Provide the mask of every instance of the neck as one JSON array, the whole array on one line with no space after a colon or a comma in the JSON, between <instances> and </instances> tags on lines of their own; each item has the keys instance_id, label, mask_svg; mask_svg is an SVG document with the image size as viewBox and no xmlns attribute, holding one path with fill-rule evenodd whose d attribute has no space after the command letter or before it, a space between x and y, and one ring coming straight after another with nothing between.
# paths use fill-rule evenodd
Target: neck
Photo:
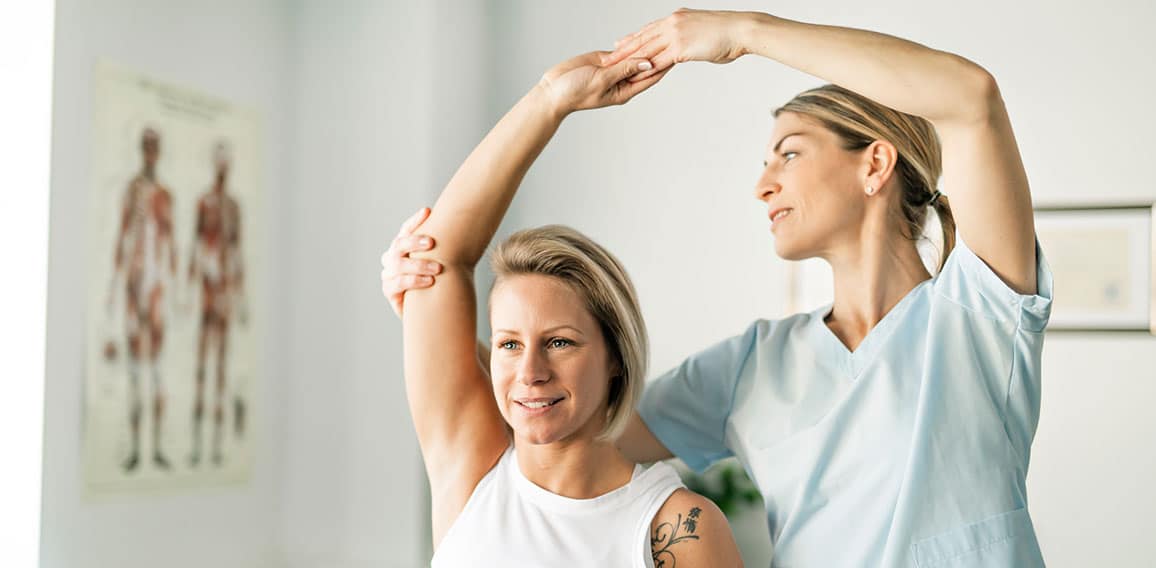
<instances>
[{"instance_id":1,"label":"neck","mask_svg":"<svg viewBox=\"0 0 1156 568\"><path fill-rule=\"evenodd\" d=\"M825 322L852 351L879 321L917 285L931 277L920 258L915 243L882 226L874 229L867 228L856 242L835 253L825 256L832 267L834 275L835 300L831 311Z\"/></svg>"},{"instance_id":2,"label":"neck","mask_svg":"<svg viewBox=\"0 0 1156 568\"><path fill-rule=\"evenodd\" d=\"M515 434L515 443L518 466L525 477L536 485L558 495L575 499L590 499L607 493L625 485L629 482L635 465L625 459L612 443L587 439L534 445L517 439Z\"/></svg>"}]
</instances>

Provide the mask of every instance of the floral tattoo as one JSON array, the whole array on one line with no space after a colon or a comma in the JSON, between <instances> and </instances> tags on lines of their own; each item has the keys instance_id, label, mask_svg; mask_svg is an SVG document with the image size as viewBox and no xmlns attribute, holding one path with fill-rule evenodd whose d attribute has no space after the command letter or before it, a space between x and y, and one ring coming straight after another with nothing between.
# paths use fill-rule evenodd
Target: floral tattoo
<instances>
[{"instance_id":1,"label":"floral tattoo","mask_svg":"<svg viewBox=\"0 0 1156 568\"><path fill-rule=\"evenodd\" d=\"M656 527L651 538L652 556L656 568L676 568L676 557L671 547L678 543L690 540L699 540L700 536L694 534L697 528L701 508L695 507L688 512L685 520L680 513L674 523L664 522ZM686 531L680 535L680 529Z\"/></svg>"}]
</instances>

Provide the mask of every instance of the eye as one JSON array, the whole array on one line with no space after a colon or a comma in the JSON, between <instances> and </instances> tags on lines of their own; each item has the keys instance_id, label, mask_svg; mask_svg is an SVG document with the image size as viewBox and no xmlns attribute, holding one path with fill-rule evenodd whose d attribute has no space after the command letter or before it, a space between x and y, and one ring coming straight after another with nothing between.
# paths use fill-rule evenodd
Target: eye
<instances>
[{"instance_id":1,"label":"eye","mask_svg":"<svg viewBox=\"0 0 1156 568\"><path fill-rule=\"evenodd\" d=\"M573 342L567 339L561 338L554 338L549 341L549 345L551 348L560 349L573 345Z\"/></svg>"},{"instance_id":2,"label":"eye","mask_svg":"<svg viewBox=\"0 0 1156 568\"><path fill-rule=\"evenodd\" d=\"M785 162L789 162L799 154L793 151L787 151L782 153L783 158Z\"/></svg>"},{"instance_id":3,"label":"eye","mask_svg":"<svg viewBox=\"0 0 1156 568\"><path fill-rule=\"evenodd\" d=\"M517 348L517 343L512 340L507 340L500 342L497 346L498 348L504 350L511 350Z\"/></svg>"}]
</instances>

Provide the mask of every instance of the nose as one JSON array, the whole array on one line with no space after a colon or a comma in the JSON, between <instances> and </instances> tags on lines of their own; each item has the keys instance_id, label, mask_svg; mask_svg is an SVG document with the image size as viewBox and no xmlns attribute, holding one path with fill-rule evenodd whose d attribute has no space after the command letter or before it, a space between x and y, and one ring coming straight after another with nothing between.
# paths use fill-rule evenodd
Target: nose
<instances>
[{"instance_id":1,"label":"nose","mask_svg":"<svg viewBox=\"0 0 1156 568\"><path fill-rule=\"evenodd\" d=\"M756 184L754 191L754 196L757 200L765 202L771 197L781 191L781 187L777 181L773 165L767 165L764 169L762 174Z\"/></svg>"},{"instance_id":2,"label":"nose","mask_svg":"<svg viewBox=\"0 0 1156 568\"><path fill-rule=\"evenodd\" d=\"M546 382L550 380L550 372L545 355L541 349L530 348L524 351L518 366L517 374L517 378L519 382L527 386Z\"/></svg>"}]
</instances>

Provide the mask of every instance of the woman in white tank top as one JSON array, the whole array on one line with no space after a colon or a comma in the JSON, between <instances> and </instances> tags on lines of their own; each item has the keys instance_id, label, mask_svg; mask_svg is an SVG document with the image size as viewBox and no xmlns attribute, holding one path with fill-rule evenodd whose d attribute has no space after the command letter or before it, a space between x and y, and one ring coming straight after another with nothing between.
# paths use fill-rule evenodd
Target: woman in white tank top
<instances>
[{"instance_id":1,"label":"woman in white tank top","mask_svg":"<svg viewBox=\"0 0 1156 568\"><path fill-rule=\"evenodd\" d=\"M630 59L603 68L599 52L578 56L552 68L487 135L446 186L431 215L426 209L406 223L390 250L416 248L408 236L419 223L435 244L409 258L389 253L383 256L383 291L393 286L386 278L431 260L445 266L436 286L409 292L404 309L405 376L408 399L431 487L435 566L700 566L723 567L742 565L726 519L712 502L683 488L674 471L663 463L644 469L625 459L614 445L641 393L647 354L646 333L633 286L619 262L604 249L573 229L553 225L516 233L499 246L492 259L496 281L490 295L491 353L488 363L478 357L473 272L524 175L566 116L576 111L623 103L662 79L662 73L634 83L628 79L652 67L646 59Z\"/></svg>"}]
</instances>

